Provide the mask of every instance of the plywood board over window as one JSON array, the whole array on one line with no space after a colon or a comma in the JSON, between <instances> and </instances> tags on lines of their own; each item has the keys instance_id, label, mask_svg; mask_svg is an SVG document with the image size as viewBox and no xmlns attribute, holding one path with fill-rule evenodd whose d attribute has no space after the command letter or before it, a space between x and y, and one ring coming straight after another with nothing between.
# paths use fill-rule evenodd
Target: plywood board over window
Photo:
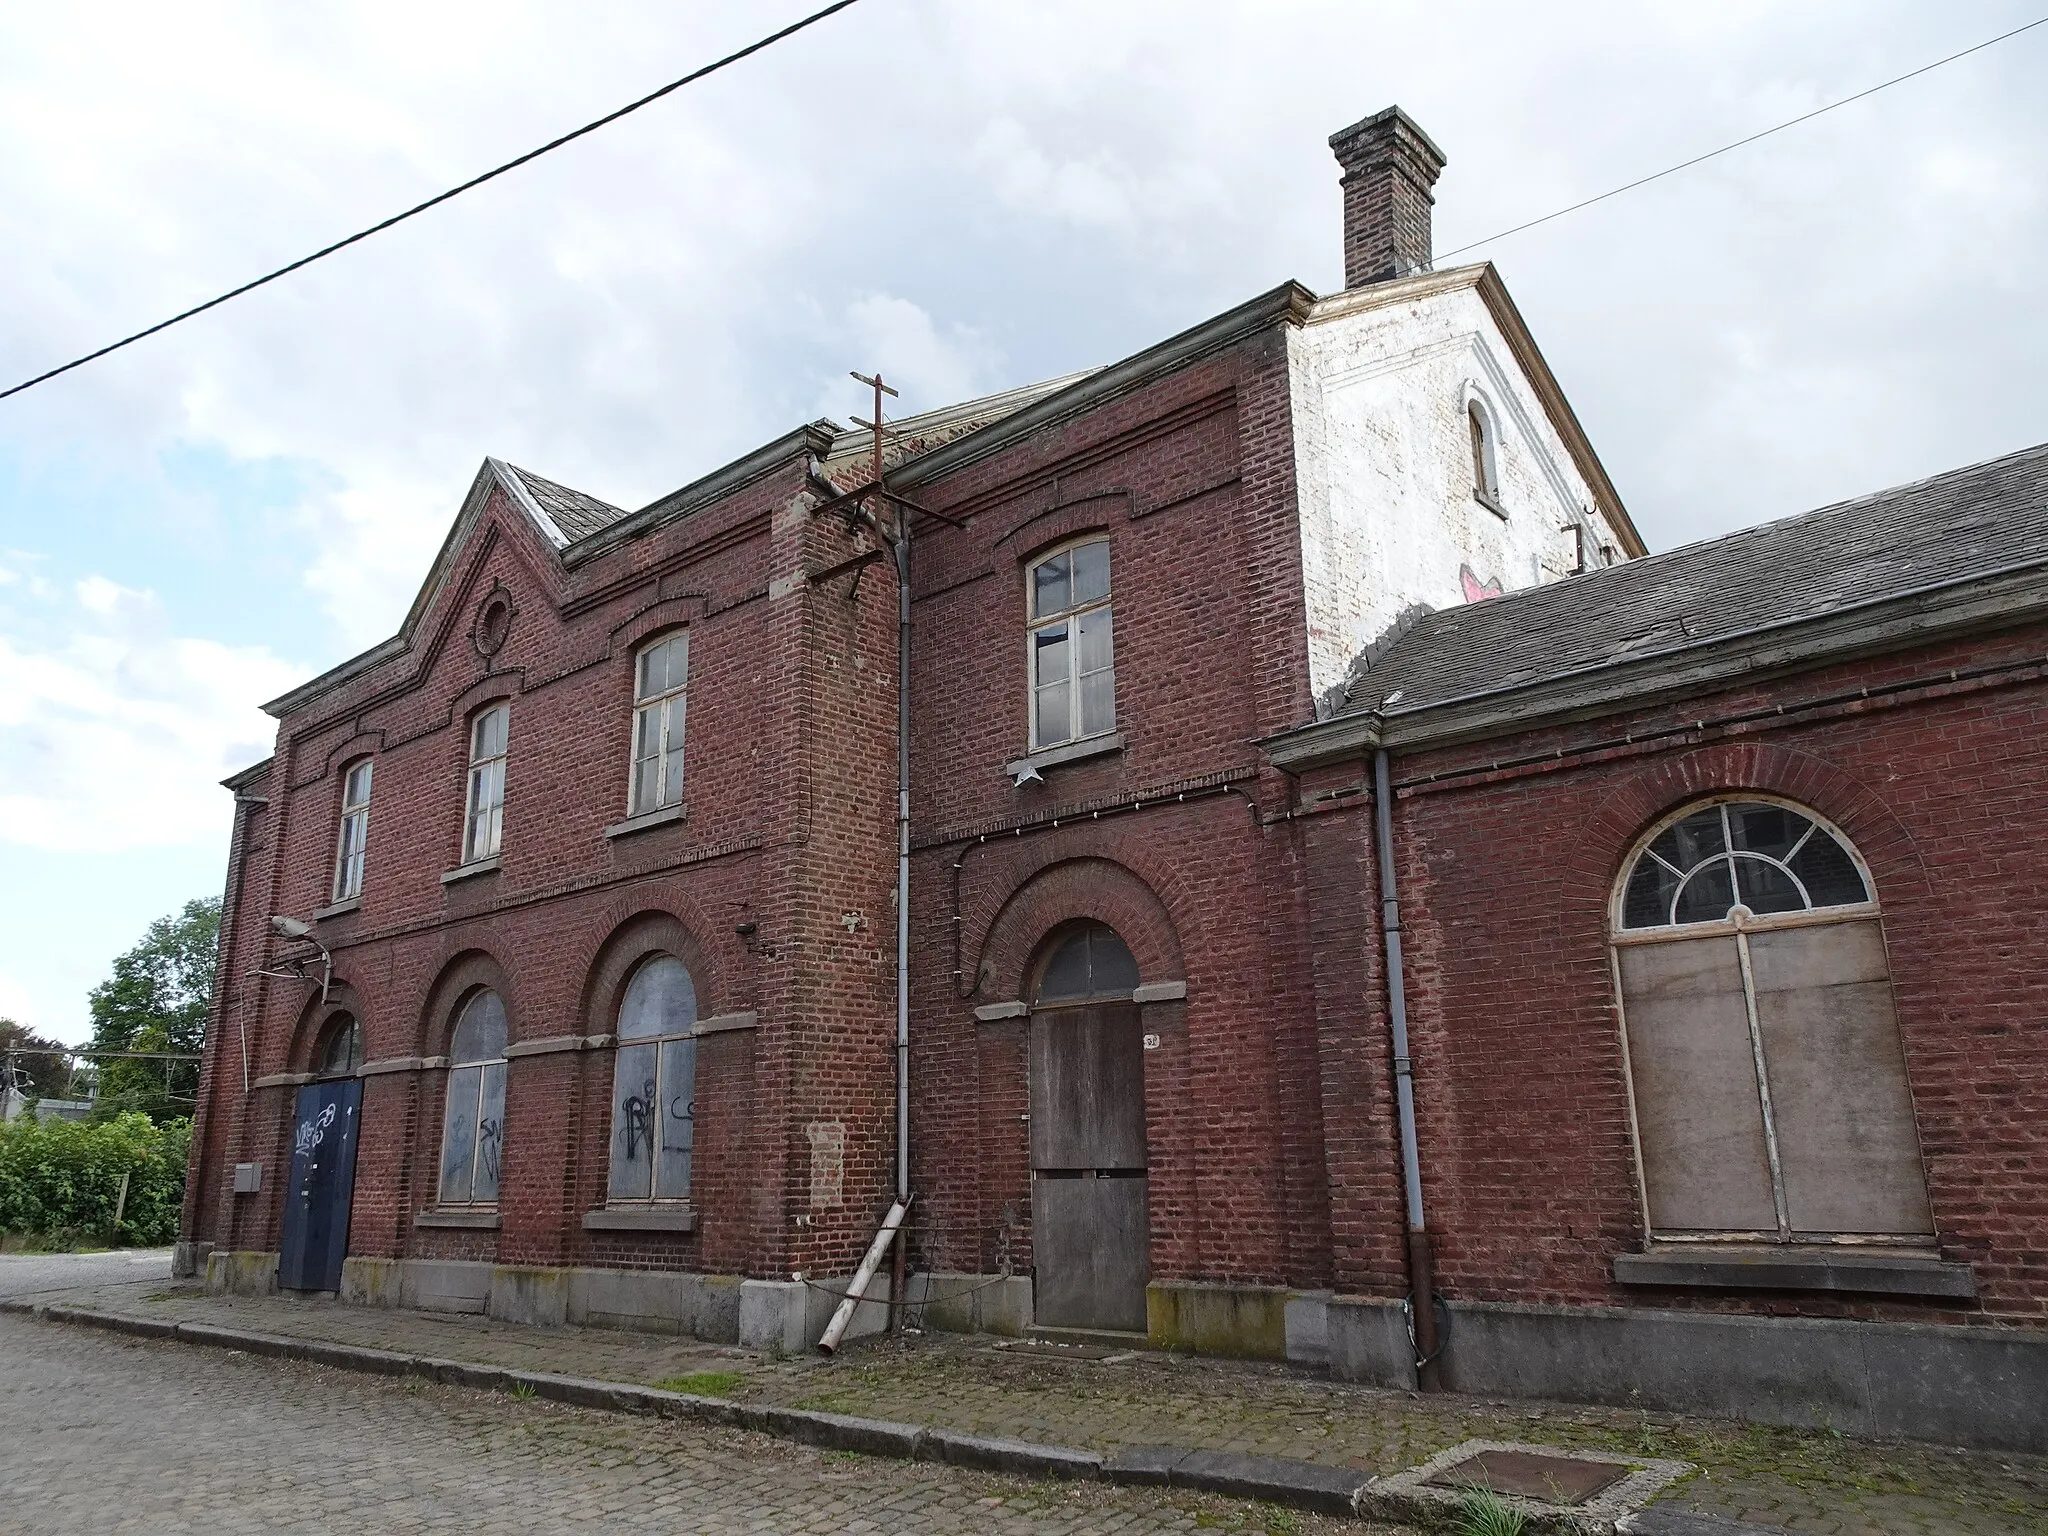
<instances>
[{"instance_id":1,"label":"plywood board over window","mask_svg":"<svg viewBox=\"0 0 2048 1536\"><path fill-rule=\"evenodd\" d=\"M1629 862L1614 900L1614 951L1644 1196L1651 1233L1660 1237L1775 1241L1930 1242L1933 1229L1875 890L1846 838L1805 810L1775 801L1729 797L1688 808L1653 831Z\"/></svg>"}]
</instances>

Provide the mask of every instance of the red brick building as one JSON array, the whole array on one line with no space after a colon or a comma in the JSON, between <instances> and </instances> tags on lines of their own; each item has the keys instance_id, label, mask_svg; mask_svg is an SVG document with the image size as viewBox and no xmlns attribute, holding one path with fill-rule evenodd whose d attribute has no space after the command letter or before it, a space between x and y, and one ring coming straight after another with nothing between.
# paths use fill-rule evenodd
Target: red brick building
<instances>
[{"instance_id":1,"label":"red brick building","mask_svg":"<svg viewBox=\"0 0 2048 1536\"><path fill-rule=\"evenodd\" d=\"M399 636L275 702L277 754L239 776L217 1019L209 1039L182 1254L217 1286L339 1289L345 1297L803 1346L815 1338L904 1178L914 1195L905 1294L935 1326L1147 1332L1158 1342L1319 1362L1357 1380L1415 1381L1408 1299L1435 1269L1423 1380L1471 1390L1615 1399L2031 1445L2048 1415L2040 947L2045 456L2035 453L1651 559L1492 267L1429 271L1429 201L1443 156L1392 111L1341 132L1348 289L1322 299L1291 283L1111 368L897 422L877 486L865 434L816 422L634 513L488 460ZM908 1170L897 1168L899 539L908 532Z\"/></svg>"}]
</instances>

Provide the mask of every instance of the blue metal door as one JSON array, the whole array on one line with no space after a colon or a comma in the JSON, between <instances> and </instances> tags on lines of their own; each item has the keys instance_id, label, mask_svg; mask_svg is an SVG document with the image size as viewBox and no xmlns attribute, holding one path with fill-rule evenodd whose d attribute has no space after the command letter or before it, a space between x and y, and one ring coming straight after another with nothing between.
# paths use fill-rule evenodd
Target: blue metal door
<instances>
[{"instance_id":1,"label":"blue metal door","mask_svg":"<svg viewBox=\"0 0 2048 1536\"><path fill-rule=\"evenodd\" d=\"M346 1250L353 1182L353 1169L362 1092L360 1078L311 1083L298 1090L291 1169L286 1191L279 1271L280 1288L315 1291L337 1291Z\"/></svg>"}]
</instances>

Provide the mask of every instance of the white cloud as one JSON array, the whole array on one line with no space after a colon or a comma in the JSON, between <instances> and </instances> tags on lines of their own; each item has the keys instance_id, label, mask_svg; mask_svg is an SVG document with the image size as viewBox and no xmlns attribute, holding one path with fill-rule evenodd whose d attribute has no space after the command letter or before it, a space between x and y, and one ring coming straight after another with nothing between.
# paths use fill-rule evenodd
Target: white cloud
<instances>
[{"instance_id":1,"label":"white cloud","mask_svg":"<svg viewBox=\"0 0 2048 1536\"><path fill-rule=\"evenodd\" d=\"M92 575L77 583L76 603L0 610L0 843L85 852L179 845L216 846L224 834L228 802L217 780L269 753L275 725L255 706L303 677L304 670L260 649L170 633L152 596Z\"/></svg>"}]
</instances>

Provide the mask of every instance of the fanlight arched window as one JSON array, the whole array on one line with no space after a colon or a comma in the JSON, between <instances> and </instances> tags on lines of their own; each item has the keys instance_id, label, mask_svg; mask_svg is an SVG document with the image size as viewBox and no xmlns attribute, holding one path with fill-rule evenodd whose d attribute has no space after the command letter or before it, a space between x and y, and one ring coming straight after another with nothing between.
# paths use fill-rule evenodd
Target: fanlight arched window
<instances>
[{"instance_id":1,"label":"fanlight arched window","mask_svg":"<svg viewBox=\"0 0 2048 1536\"><path fill-rule=\"evenodd\" d=\"M1122 939L1107 925L1093 920L1075 924L1056 940L1040 969L1034 1000L1041 1004L1078 1001L1108 997L1127 997L1140 983L1137 963Z\"/></svg>"},{"instance_id":2,"label":"fanlight arched window","mask_svg":"<svg viewBox=\"0 0 2048 1536\"><path fill-rule=\"evenodd\" d=\"M495 1204L499 1194L505 1110L507 1019L502 999L495 991L479 990L465 1002L452 1037L441 1158L439 1200L442 1205Z\"/></svg>"},{"instance_id":3,"label":"fanlight arched window","mask_svg":"<svg viewBox=\"0 0 2048 1536\"><path fill-rule=\"evenodd\" d=\"M1846 838L1811 813L1777 801L1729 796L1675 814L1640 844L1615 892L1613 939L1644 1195L1652 1236L1719 1240L1928 1242L1933 1232L1875 888Z\"/></svg>"},{"instance_id":4,"label":"fanlight arched window","mask_svg":"<svg viewBox=\"0 0 2048 1536\"><path fill-rule=\"evenodd\" d=\"M1809 816L1776 802L1726 801L1694 811L1665 827L1640 853L1626 887L1620 925L1628 929L1724 920L1738 903L1753 914L1776 914L1848 906L1869 902L1869 887L1853 856L1838 836Z\"/></svg>"},{"instance_id":5,"label":"fanlight arched window","mask_svg":"<svg viewBox=\"0 0 2048 1536\"><path fill-rule=\"evenodd\" d=\"M648 960L632 975L618 1011L608 1198L609 1202L682 1201L689 1199L694 1128L695 1026L699 1009L691 973L680 959L664 955Z\"/></svg>"},{"instance_id":6,"label":"fanlight arched window","mask_svg":"<svg viewBox=\"0 0 2048 1536\"><path fill-rule=\"evenodd\" d=\"M347 1076L356 1072L364 1060L362 1027L359 1020L348 1014L338 1014L327 1022L315 1060L314 1075L322 1078Z\"/></svg>"}]
</instances>

